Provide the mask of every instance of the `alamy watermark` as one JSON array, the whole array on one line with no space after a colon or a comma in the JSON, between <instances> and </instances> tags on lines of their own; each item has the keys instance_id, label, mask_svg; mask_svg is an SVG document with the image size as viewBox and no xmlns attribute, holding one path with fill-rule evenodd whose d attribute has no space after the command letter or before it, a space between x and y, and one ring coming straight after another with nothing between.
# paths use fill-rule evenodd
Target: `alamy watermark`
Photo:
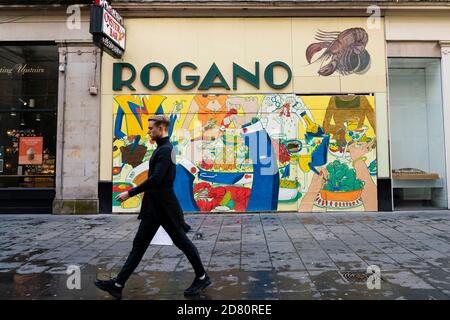
<instances>
[{"instance_id":1,"label":"alamy watermark","mask_svg":"<svg viewBox=\"0 0 450 320\"><path fill-rule=\"evenodd\" d=\"M370 274L366 282L367 288L370 290L377 289L381 289L381 270L379 266L375 265L370 265L367 269L367 274Z\"/></svg>"},{"instance_id":2,"label":"alamy watermark","mask_svg":"<svg viewBox=\"0 0 450 320\"><path fill-rule=\"evenodd\" d=\"M66 12L69 16L66 21L66 25L69 30L80 30L81 28L81 10L79 5L71 5L67 8Z\"/></svg>"},{"instance_id":3,"label":"alamy watermark","mask_svg":"<svg viewBox=\"0 0 450 320\"><path fill-rule=\"evenodd\" d=\"M79 266L77 265L69 265L66 271L66 274L69 275L66 282L66 285L69 290L73 290L74 289L80 290L81 288L81 271Z\"/></svg>"},{"instance_id":4,"label":"alamy watermark","mask_svg":"<svg viewBox=\"0 0 450 320\"><path fill-rule=\"evenodd\" d=\"M380 30L381 28L381 8L376 5L372 5L368 7L367 6L366 13L370 14L370 17L368 18L366 23L369 30Z\"/></svg>"}]
</instances>

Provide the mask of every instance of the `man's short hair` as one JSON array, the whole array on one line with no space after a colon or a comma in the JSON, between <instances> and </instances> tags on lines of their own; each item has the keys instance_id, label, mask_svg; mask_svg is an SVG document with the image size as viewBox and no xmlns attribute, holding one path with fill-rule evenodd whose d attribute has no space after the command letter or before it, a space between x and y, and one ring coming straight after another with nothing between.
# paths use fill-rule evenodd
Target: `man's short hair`
<instances>
[{"instance_id":1,"label":"man's short hair","mask_svg":"<svg viewBox=\"0 0 450 320\"><path fill-rule=\"evenodd\" d=\"M169 129L170 123L169 118L165 115L154 115L149 118L148 121L153 121L155 122L155 126L159 126L161 125L167 130Z\"/></svg>"}]
</instances>

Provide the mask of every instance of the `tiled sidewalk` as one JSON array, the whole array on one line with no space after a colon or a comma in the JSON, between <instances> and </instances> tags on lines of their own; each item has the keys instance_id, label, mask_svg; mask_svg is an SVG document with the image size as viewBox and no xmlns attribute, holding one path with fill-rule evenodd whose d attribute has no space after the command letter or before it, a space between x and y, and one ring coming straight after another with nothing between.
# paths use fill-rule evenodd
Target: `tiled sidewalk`
<instances>
[{"instance_id":1,"label":"tiled sidewalk","mask_svg":"<svg viewBox=\"0 0 450 320\"><path fill-rule=\"evenodd\" d=\"M303 214L299 213L259 214L227 214L187 215L186 220L194 229L189 233L200 252L201 257L214 279L214 285L205 291L213 299L416 299L450 299L450 211L431 211L425 212ZM117 272L127 257L139 222L134 215L61 216L51 215L0 215L0 298L39 298L96 299L107 297L91 285L95 276L106 277ZM130 280L125 291L127 298L182 299L182 288L189 284L193 275L188 261L175 246L150 246L135 274ZM368 265L377 265L381 270L381 289L368 289L365 281L353 282L343 277L345 272L354 271L365 273ZM83 290L68 290L65 284L67 277L65 273L68 265L79 265L82 271ZM199 239L194 235L199 230L204 236ZM19 281L21 290L15 289Z\"/></svg>"}]
</instances>

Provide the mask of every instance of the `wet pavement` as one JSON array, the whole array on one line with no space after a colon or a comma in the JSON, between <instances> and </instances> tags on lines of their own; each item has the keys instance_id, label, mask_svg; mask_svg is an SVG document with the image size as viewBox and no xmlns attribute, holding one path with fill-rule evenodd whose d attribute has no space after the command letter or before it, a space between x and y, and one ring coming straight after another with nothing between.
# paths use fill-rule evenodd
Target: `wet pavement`
<instances>
[{"instance_id":1,"label":"wet pavement","mask_svg":"<svg viewBox=\"0 0 450 320\"><path fill-rule=\"evenodd\" d=\"M282 299L307 300L330 299L450 299L450 211L429 211L425 212L364 213L316 213L312 214L292 213L266 214L203 214L187 215L186 220L194 229L188 234L196 245L214 283L195 299L203 300L234 299ZM0 215L0 299L114 299L92 285L96 278L105 279L116 275L128 255L139 222L134 215L94 215L78 216L40 215ZM183 290L190 285L194 275L187 260L176 247L151 245L135 273L128 282L123 293L123 299L167 299L184 300ZM79 287L71 274L66 273L68 266L79 266ZM374 265L375 274L367 273L367 268ZM204 235L199 240L194 234L200 230Z\"/></svg>"}]
</instances>

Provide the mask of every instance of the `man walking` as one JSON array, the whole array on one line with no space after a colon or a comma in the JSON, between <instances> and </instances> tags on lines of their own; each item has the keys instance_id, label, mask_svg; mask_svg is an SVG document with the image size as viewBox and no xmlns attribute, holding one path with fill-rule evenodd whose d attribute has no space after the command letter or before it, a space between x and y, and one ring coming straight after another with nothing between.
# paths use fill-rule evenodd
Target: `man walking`
<instances>
[{"instance_id":1,"label":"man walking","mask_svg":"<svg viewBox=\"0 0 450 320\"><path fill-rule=\"evenodd\" d=\"M116 278L109 280L96 280L95 285L100 289L106 291L116 298L121 298L124 285L138 265L155 234L160 226L164 228L171 238L173 242L186 256L193 267L196 275L192 285L184 291L184 295L196 295L212 283L204 268L197 249L187 236L183 227L184 222L183 213L175 194L173 187L176 171L175 159L172 160L172 151L173 147L169 140L168 131L170 123L166 116L151 116L148 122L148 133L152 139L156 141L157 147L150 158L148 179L141 184L127 192L123 192L116 197L116 201L124 201L144 191L144 196L140 213L138 217L141 221L136 235L134 239L132 249L124 265Z\"/></svg>"}]
</instances>

